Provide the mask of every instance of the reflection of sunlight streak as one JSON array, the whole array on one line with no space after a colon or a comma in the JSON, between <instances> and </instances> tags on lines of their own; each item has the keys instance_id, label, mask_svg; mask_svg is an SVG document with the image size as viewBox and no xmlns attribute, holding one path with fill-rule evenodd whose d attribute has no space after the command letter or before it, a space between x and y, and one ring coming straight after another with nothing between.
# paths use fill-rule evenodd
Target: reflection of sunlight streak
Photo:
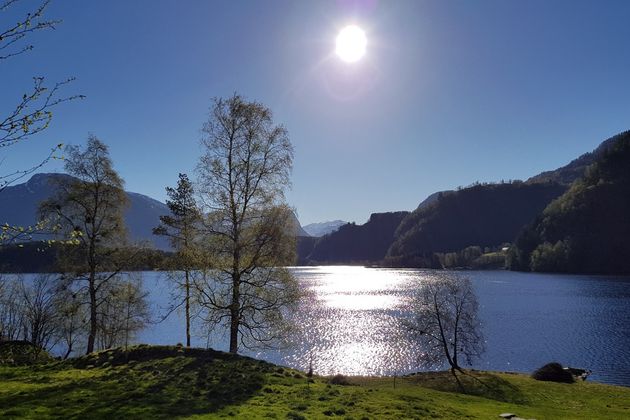
<instances>
[{"instance_id":1,"label":"reflection of sunlight streak","mask_svg":"<svg viewBox=\"0 0 630 420\"><path fill-rule=\"evenodd\" d=\"M342 293L338 294L330 294L323 297L326 305L330 307L351 310L389 309L398 306L400 299L395 296L380 294L373 295L369 294L349 294Z\"/></svg>"},{"instance_id":2,"label":"reflection of sunlight streak","mask_svg":"<svg viewBox=\"0 0 630 420\"><path fill-rule=\"evenodd\" d=\"M405 302L404 295L410 288L414 288L427 275L421 271L367 269L363 267L310 267L292 269L303 286L312 294L294 320L300 327L294 353L283 358L286 364L307 370L311 362L315 373L328 375L339 373L350 375L385 375L413 371L418 369L417 358L421 351L416 344L407 340L398 320L399 314Z\"/></svg>"}]
</instances>

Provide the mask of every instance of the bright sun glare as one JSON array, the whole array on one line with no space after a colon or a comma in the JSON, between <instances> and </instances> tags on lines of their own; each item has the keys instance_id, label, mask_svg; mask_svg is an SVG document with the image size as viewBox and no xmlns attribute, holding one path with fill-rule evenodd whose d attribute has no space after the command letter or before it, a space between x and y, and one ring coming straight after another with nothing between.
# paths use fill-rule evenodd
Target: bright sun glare
<instances>
[{"instance_id":1,"label":"bright sun glare","mask_svg":"<svg viewBox=\"0 0 630 420\"><path fill-rule=\"evenodd\" d=\"M336 54L344 61L350 63L358 61L365 53L366 50L367 40L365 33L362 29L354 25L350 25L341 30L336 39Z\"/></svg>"}]
</instances>

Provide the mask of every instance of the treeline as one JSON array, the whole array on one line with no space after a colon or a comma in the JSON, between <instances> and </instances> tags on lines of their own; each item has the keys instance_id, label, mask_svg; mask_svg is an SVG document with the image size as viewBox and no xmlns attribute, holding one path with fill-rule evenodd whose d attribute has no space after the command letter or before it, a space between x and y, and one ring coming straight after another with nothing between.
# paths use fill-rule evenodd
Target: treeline
<instances>
[{"instance_id":1,"label":"treeline","mask_svg":"<svg viewBox=\"0 0 630 420\"><path fill-rule=\"evenodd\" d=\"M575 181L568 191L549 205L535 221L522 230L508 256L508 267L514 270L556 272L629 274L630 270L630 181L630 132L626 132L614 138L614 143L610 145L594 164L588 168L583 178Z\"/></svg>"},{"instance_id":2,"label":"treeline","mask_svg":"<svg viewBox=\"0 0 630 420\"><path fill-rule=\"evenodd\" d=\"M439 268L452 269L501 269L505 268L506 260L506 251L510 244L503 244L502 246L496 247L487 247L483 248L479 246L469 246L460 251L443 253L434 253L435 257L439 263Z\"/></svg>"},{"instance_id":3,"label":"treeline","mask_svg":"<svg viewBox=\"0 0 630 420\"><path fill-rule=\"evenodd\" d=\"M19 275L5 275L0 275L0 343L5 342L22 341L30 343L36 350L53 350L64 358L76 352L85 351L85 344L90 333L88 320L89 314L88 298L85 290L74 288L72 279L59 274L39 274L32 278ZM96 348L109 348L117 346L127 346L134 338L136 333L145 327L150 320L149 306L138 276L113 276L99 292L99 308L96 318L97 327L94 339Z\"/></svg>"},{"instance_id":4,"label":"treeline","mask_svg":"<svg viewBox=\"0 0 630 420\"><path fill-rule=\"evenodd\" d=\"M0 248L0 273L56 273L62 270L62 260L67 260L72 254L76 258L85 257L86 249L80 245L67 244L62 242L34 241L24 243L7 245ZM162 269L170 269L176 267L177 263L174 259L174 253L151 248L135 246L120 247L116 250L120 255L121 264L120 268L124 271L146 271Z\"/></svg>"}]
</instances>

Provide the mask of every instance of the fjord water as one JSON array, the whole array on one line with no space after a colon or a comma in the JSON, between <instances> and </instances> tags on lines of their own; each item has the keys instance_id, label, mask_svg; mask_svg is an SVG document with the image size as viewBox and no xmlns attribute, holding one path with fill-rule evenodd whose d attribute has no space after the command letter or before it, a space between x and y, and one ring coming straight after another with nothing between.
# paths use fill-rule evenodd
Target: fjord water
<instances>
[{"instance_id":1,"label":"fjord water","mask_svg":"<svg viewBox=\"0 0 630 420\"><path fill-rule=\"evenodd\" d=\"M593 370L588 380L630 386L630 278L624 277L535 274L503 271L472 271L456 273L470 278L477 294L486 348L482 358L474 362L471 367L484 370L530 372L548 362L557 361L561 364ZM442 274L436 271L332 266L319 267L297 267L292 269L302 286L311 293L294 316L298 328L293 335L292 346L281 350L250 352L252 356L307 371L310 364L318 374L377 375L403 374L421 370L417 357L421 350L405 339L405 334L397 321L406 314L405 307L411 294L422 282ZM138 337L138 341L155 344L171 344L184 341L182 314L174 312L163 322L151 326ZM168 282L162 273L145 273L145 283L156 311L166 307L170 297ZM193 345L208 346L222 350L227 349L227 340L223 335L213 334L209 340L200 335L193 340Z\"/></svg>"}]
</instances>

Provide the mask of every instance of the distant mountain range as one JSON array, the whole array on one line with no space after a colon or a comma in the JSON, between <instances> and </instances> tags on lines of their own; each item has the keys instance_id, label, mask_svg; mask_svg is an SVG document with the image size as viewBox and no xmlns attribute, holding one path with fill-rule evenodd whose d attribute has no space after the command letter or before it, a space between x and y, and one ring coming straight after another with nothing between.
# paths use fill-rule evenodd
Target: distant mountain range
<instances>
[{"instance_id":1,"label":"distant mountain range","mask_svg":"<svg viewBox=\"0 0 630 420\"><path fill-rule=\"evenodd\" d=\"M32 176L26 183L10 186L0 193L0 224L7 223L11 225L26 226L35 224L38 219L37 214L39 203L48 198L54 193L54 179L69 178L69 175L52 173L40 173ZM130 204L125 213L125 220L130 240L135 241L145 241L154 247L165 250L169 249L170 245L165 237L158 237L152 234L152 229L159 224L159 216L169 214L169 209L165 204L148 196L133 192L126 192Z\"/></svg>"},{"instance_id":2,"label":"distant mountain range","mask_svg":"<svg viewBox=\"0 0 630 420\"><path fill-rule=\"evenodd\" d=\"M40 203L54 194L54 180L61 178L70 178L68 174L40 173L32 176L26 183L10 186L0 193L0 226L6 223L10 225L27 226L35 224L37 220L37 210ZM144 242L155 248L163 250L171 250L167 237L153 235L152 229L160 224L159 216L167 215L170 211L164 203L142 194L126 191L130 205L125 212L125 220L129 235L129 239L134 242ZM303 230L297 218L293 215L289 228L293 230L297 236L310 236L307 232ZM45 239L39 235L37 239Z\"/></svg>"},{"instance_id":3,"label":"distant mountain range","mask_svg":"<svg viewBox=\"0 0 630 420\"><path fill-rule=\"evenodd\" d=\"M620 273L630 272L630 267L626 264L630 231L630 173L630 132L624 132L607 140L594 150L555 170L541 173L526 180L496 184L476 184L467 188L433 193L420 203L416 210L373 214L365 224L346 223L340 220L309 224L303 228L295 216L289 226L298 238L298 264L381 264L393 266L436 267L444 253L459 252L469 247L494 250L513 243L508 254L508 265L513 269L559 271ZM0 195L0 224L29 225L35 224L38 204L54 193L50 181L56 177L68 177L63 174L36 174L26 183L6 188ZM157 248L167 250L169 245L165 238L153 236L152 229L159 224L159 216L169 212L165 204L142 194L127 192L130 204L124 216L132 241L147 241Z\"/></svg>"},{"instance_id":4,"label":"distant mountain range","mask_svg":"<svg viewBox=\"0 0 630 420\"><path fill-rule=\"evenodd\" d=\"M316 237L320 237L338 230L341 226L347 223L347 222L340 220L336 220L332 221L329 221L317 223L313 223L303 226L303 229L311 236Z\"/></svg>"}]
</instances>

